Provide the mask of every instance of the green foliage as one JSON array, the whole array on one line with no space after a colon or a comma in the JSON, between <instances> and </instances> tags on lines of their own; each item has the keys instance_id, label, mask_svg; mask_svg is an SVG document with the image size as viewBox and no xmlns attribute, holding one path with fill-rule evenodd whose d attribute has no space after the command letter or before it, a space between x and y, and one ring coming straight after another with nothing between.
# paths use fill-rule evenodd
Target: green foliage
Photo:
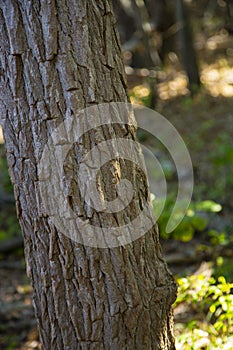
<instances>
[{"instance_id":1,"label":"green foliage","mask_svg":"<svg viewBox=\"0 0 233 350\"><path fill-rule=\"evenodd\" d=\"M214 149L211 154L210 158L212 159L213 163L219 166L224 166L225 164L229 164L229 165L233 163L233 147L232 140L230 136L230 135L225 132L221 132L215 140Z\"/></svg>"},{"instance_id":2,"label":"green foliage","mask_svg":"<svg viewBox=\"0 0 233 350\"><path fill-rule=\"evenodd\" d=\"M227 280L232 281L233 281L233 257L226 257L218 256L216 260L214 272L213 274L215 278L217 278L223 275Z\"/></svg>"},{"instance_id":3,"label":"green foliage","mask_svg":"<svg viewBox=\"0 0 233 350\"><path fill-rule=\"evenodd\" d=\"M210 230L209 229L208 234L210 238L210 241L213 246L226 245L228 242L229 244L229 239L226 233L227 232L219 232L215 230Z\"/></svg>"},{"instance_id":4,"label":"green foliage","mask_svg":"<svg viewBox=\"0 0 233 350\"><path fill-rule=\"evenodd\" d=\"M213 184L210 188L209 186L204 188L204 192L208 192L209 196L215 200L218 201L223 198L226 203L231 194L231 190L229 190L233 188L233 179L232 175L233 171L233 145L231 136L225 132L221 132L216 138L213 143L209 146L209 150L208 154L206 158L206 163L209 164L208 178L206 180L207 183L211 183Z\"/></svg>"},{"instance_id":5,"label":"green foliage","mask_svg":"<svg viewBox=\"0 0 233 350\"><path fill-rule=\"evenodd\" d=\"M10 209L9 207L7 212L6 210L0 211L0 241L3 240L9 239L11 237L16 235L20 233L20 228L16 215L14 206L13 205Z\"/></svg>"},{"instance_id":6,"label":"green foliage","mask_svg":"<svg viewBox=\"0 0 233 350\"><path fill-rule=\"evenodd\" d=\"M203 200L205 201L197 202L194 206L195 210L205 212L211 212L216 213L221 211L222 210L222 206L220 204L213 202L215 201L209 200Z\"/></svg>"},{"instance_id":7,"label":"green foliage","mask_svg":"<svg viewBox=\"0 0 233 350\"><path fill-rule=\"evenodd\" d=\"M163 238L172 238L183 241L188 241L192 239L196 231L201 232L207 229L209 221L210 219L203 213L215 213L220 212L222 208L220 204L213 202L215 201L208 200L197 202L192 202L186 212L182 221L176 228L173 232L168 234L166 231L166 226L171 214L175 201L175 195L170 195L167 199L162 213L158 220L158 224L160 229L160 233ZM220 234L216 231L211 230L209 233L211 237L220 243L224 242L225 237L225 233ZM153 201L153 205L156 213L156 206L160 205L159 200L155 198ZM180 216L183 216L183 212L180 210Z\"/></svg>"},{"instance_id":8,"label":"green foliage","mask_svg":"<svg viewBox=\"0 0 233 350\"><path fill-rule=\"evenodd\" d=\"M203 320L195 321L191 320L186 325L178 323L176 327L178 348L185 350L194 349L203 349L207 350L222 349L231 349L231 345L233 341L233 295L231 294L233 289L233 283L228 283L222 275L217 280L212 277L208 278L201 274L202 275L193 275L189 277L181 278L177 278L178 288L178 297L175 303L175 308L185 303L187 305L193 310L200 312L205 316Z\"/></svg>"}]
</instances>

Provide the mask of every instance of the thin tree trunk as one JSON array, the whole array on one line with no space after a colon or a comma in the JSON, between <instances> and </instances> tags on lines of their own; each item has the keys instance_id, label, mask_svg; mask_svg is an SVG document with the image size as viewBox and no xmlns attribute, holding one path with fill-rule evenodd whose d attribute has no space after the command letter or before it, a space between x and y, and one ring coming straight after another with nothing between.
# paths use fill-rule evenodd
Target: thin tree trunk
<instances>
[{"instance_id":1,"label":"thin tree trunk","mask_svg":"<svg viewBox=\"0 0 233 350\"><path fill-rule=\"evenodd\" d=\"M3 120L4 136L11 179L13 183L18 217L23 231L27 269L34 291L34 305L42 346L46 350L107 349L152 350L163 349L174 349L171 306L175 298L176 286L161 255L156 226L145 235L131 244L109 249L93 248L74 242L56 229L50 217L43 212L42 201L38 193L39 182L38 167L42 152L52 132L66 117L89 105L114 101L127 102L126 84L118 37L109 1L80 0L76 1L67 0L33 1L0 0L0 109ZM145 175L138 173L135 165L120 161L120 173L103 170L105 184L111 184L116 176L129 178L135 190L135 199L127 210L119 213L117 220L123 223L139 213L143 202L149 196ZM90 132L84 135L80 143L75 144L69 155L75 171L78 167L78 155L99 143L97 133ZM107 139L111 136L135 139L134 130L128 126L113 125L111 130L107 127L100 127L98 134ZM73 182L68 189L70 203L87 220L90 216L79 197L78 191ZM93 211L90 219L104 226L109 224L110 218ZM69 176L68 167L64 170L65 182ZM117 225L112 218L110 224ZM116 168L116 161L110 165ZM106 187L105 192L113 190Z\"/></svg>"},{"instance_id":2,"label":"thin tree trunk","mask_svg":"<svg viewBox=\"0 0 233 350\"><path fill-rule=\"evenodd\" d=\"M190 17L187 9L183 1L184 0L176 0L175 4L176 6L176 18L177 22L181 27L178 32L179 45L181 58L185 70L188 78L190 92L193 94L197 92L200 85L200 80L197 60L196 53L193 44L193 38L192 31L190 25Z\"/></svg>"}]
</instances>

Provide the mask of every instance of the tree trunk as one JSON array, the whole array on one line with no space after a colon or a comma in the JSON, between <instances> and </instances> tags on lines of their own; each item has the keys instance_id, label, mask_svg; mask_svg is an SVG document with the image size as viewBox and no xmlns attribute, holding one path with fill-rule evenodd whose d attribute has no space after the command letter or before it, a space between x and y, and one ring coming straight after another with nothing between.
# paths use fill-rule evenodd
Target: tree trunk
<instances>
[{"instance_id":1,"label":"tree trunk","mask_svg":"<svg viewBox=\"0 0 233 350\"><path fill-rule=\"evenodd\" d=\"M197 59L196 54L193 43L193 38L192 31L190 25L190 17L187 9L183 0L176 0L175 4L176 8L176 18L178 26L180 25L180 28L178 32L178 38L179 42L178 45L180 50L181 60L183 64L184 68L186 72L189 84L189 89L191 94L195 94L200 86L200 80Z\"/></svg>"},{"instance_id":2,"label":"tree trunk","mask_svg":"<svg viewBox=\"0 0 233 350\"><path fill-rule=\"evenodd\" d=\"M51 134L67 117L88 106L113 101L128 102L123 64L111 6L108 0L97 1L91 0L70 0L32 1L0 0L0 108L6 149L11 179L13 183L18 217L23 231L27 269L34 291L33 301L42 345L44 350L109 349L147 349L174 349L171 306L175 299L176 286L161 255L157 230L155 226L142 237L129 244L112 248L95 248L75 242L59 231L43 208L43 201L38 190L40 183L38 166L45 146ZM129 125L113 124L111 128L107 125L98 128L97 132L89 131L69 151L69 162L64 167L64 179L70 204L83 219L98 223L100 227L128 222L140 213L143 203L147 200L148 192L146 177L131 162L114 160L101 170L104 184L99 184L106 196L115 191L113 184L117 177L127 178L131 181L135 194L128 208L119 212L117 216L104 214L93 209L91 213L81 197L74 179L82 154L89 150L101 140L120 137L135 140L135 129Z\"/></svg>"}]
</instances>

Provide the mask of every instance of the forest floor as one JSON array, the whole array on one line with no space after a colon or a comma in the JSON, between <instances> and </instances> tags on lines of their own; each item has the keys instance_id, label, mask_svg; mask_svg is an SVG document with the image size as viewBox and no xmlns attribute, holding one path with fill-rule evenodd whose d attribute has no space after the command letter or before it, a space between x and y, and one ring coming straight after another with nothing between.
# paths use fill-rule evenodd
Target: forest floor
<instances>
[{"instance_id":1,"label":"forest floor","mask_svg":"<svg viewBox=\"0 0 233 350\"><path fill-rule=\"evenodd\" d=\"M220 31L219 33L208 37L208 40L200 34L198 40L199 49L198 54L201 58L200 72L202 84L202 88L194 97L190 97L187 87L187 80L179 65L176 65L174 55L172 58L173 62L159 75L157 82L157 101L156 110L168 119L176 128L187 144L192 159L195 178L194 201L211 200L222 205L221 213L208 214L208 230L214 230L218 233L226 232L226 235L229 239L226 245L212 245L210 239L206 234L207 228L201 232L195 231L190 240L160 239L169 267L175 275L184 275L197 273L204 270L208 275L212 267L206 263L220 255L226 257L228 264L226 268L229 276L233 271L233 253L231 237L232 237L233 221L232 215L233 207L233 78L233 36L229 36L226 32ZM40 349L32 305L32 291L26 274L22 248L11 254L0 254L0 350L7 350L13 349L22 350ZM141 103L142 100L146 100L150 93L146 71L140 72L131 70L128 76L130 94L134 103ZM188 314L187 310L175 312L176 320L187 320ZM5 220L6 209L1 207L1 221ZM201 251L195 248L206 245L207 249Z\"/></svg>"}]
</instances>

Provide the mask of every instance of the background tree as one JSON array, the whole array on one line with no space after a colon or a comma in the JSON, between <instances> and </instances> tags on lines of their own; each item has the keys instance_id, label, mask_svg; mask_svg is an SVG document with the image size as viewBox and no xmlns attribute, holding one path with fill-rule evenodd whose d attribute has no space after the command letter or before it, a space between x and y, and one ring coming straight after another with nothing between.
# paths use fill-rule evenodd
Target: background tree
<instances>
[{"instance_id":1,"label":"background tree","mask_svg":"<svg viewBox=\"0 0 233 350\"><path fill-rule=\"evenodd\" d=\"M188 78L189 86L191 93L195 93L200 85L200 80L198 67L196 55L194 48L193 41L192 32L190 24L190 18L188 10L185 5L183 0L176 0L176 18L178 30L179 45L181 58Z\"/></svg>"},{"instance_id":2,"label":"background tree","mask_svg":"<svg viewBox=\"0 0 233 350\"><path fill-rule=\"evenodd\" d=\"M161 255L156 226L143 237L126 246L109 249L92 248L73 242L56 229L49 216L43 213L42 202L38 192L38 164L44 147L51 133L66 117L87 106L104 102L119 101L124 102L128 101L123 63L111 5L108 0L97 2L92 0L66 1L8 1L0 0L0 24L1 28L0 49L1 70L0 81L1 95L0 104L9 169L14 188L18 216L24 237L27 269L34 291L34 305L43 349L174 349L171 304L175 301L176 286ZM133 164L122 161L117 165L114 160L102 173L107 184L112 184L116 177L129 178L135 190L135 196L133 202L126 211L119 213L117 221L123 223L140 213L142 202L148 199L148 190L145 175L140 173ZM123 137L135 140L134 130L128 126L113 125L111 130L102 126L98 131L85 134L80 142L75 144L69 155L74 172L78 169L81 154L100 142L98 138ZM109 218L98 212L89 213L72 180L68 193L71 206L82 212L83 218L98 222L102 226L109 226ZM106 195L114 191L113 185L102 188ZM70 174L65 170L65 182ZM110 225L116 225L112 217Z\"/></svg>"},{"instance_id":3,"label":"background tree","mask_svg":"<svg viewBox=\"0 0 233 350\"><path fill-rule=\"evenodd\" d=\"M129 4L124 11L125 2L121 0L117 0L115 5L121 36L121 41L124 43L123 50L131 52L131 60L129 64L133 67L138 68L146 67L149 69L157 69L166 63L166 56L171 52L176 52L187 76L189 89L191 93L197 92L200 85L200 81L197 56L195 50L191 23L189 9L183 1L179 0L175 1L165 0L144 0L138 5L137 1L131 0L125 4ZM154 86L157 81L153 81Z\"/></svg>"}]
</instances>

